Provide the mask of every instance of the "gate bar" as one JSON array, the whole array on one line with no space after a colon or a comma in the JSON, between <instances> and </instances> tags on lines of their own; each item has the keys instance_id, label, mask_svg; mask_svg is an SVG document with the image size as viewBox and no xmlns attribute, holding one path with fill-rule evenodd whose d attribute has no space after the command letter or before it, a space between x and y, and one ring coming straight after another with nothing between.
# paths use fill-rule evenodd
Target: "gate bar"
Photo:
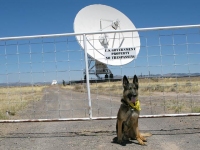
<instances>
[{"instance_id":1,"label":"gate bar","mask_svg":"<svg viewBox=\"0 0 200 150\"><path fill-rule=\"evenodd\" d=\"M0 120L0 123L15 123L32 122L54 122L71 121L82 121L99 120L108 120L117 119L117 117L115 116L111 117L100 117L84 118L63 118L47 119L29 119L13 120ZM196 116L200 116L200 113L186 113L184 114L167 114L151 115L140 115L139 118L158 118L175 117L183 117Z\"/></svg>"},{"instance_id":2,"label":"gate bar","mask_svg":"<svg viewBox=\"0 0 200 150\"><path fill-rule=\"evenodd\" d=\"M96 34L109 33L116 33L127 32L144 31L161 30L175 29L179 29L196 28L200 28L200 24L196 24L198 25L189 25L177 26L173 26L157 27L144 28L130 29L122 30L118 30L112 31L114 30L106 31L96 31L92 32L78 33L69 33L53 34L40 35L24 36L10 37L6 37L0 38L0 41L7 40L19 40L26 39L43 38L50 38L57 37L70 36L74 36L79 35L81 36L85 34L86 35Z\"/></svg>"}]
</instances>

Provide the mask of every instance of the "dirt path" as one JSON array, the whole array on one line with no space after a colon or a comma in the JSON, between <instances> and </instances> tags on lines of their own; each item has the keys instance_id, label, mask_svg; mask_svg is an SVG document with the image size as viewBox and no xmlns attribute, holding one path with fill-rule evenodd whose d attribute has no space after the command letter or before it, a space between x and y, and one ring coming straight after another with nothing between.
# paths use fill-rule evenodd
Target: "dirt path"
<instances>
[{"instance_id":1,"label":"dirt path","mask_svg":"<svg viewBox=\"0 0 200 150\"><path fill-rule=\"evenodd\" d=\"M200 148L200 117L181 117L177 118L168 118L146 119L139 119L139 125L141 132L150 132L154 135L148 138L147 146L141 146L137 144L137 141L131 141L124 146L115 143L116 136L115 127L116 120L94 121L85 121L63 122L33 123L0 124L0 149L5 150L56 150L73 149L77 150L84 149L113 149L159 150L186 150L190 149L197 150ZM73 92L64 90L57 87L46 88L45 95L41 101L32 103L23 111L18 114L15 118L47 118L70 117L85 117L87 114L87 105L86 94ZM93 116L107 116L116 114L120 104L119 98L115 97L101 96L92 95L92 100ZM144 105L142 110L142 114L148 113L148 106ZM113 108L111 112L108 106ZM74 108L73 112L68 108Z\"/></svg>"}]
</instances>

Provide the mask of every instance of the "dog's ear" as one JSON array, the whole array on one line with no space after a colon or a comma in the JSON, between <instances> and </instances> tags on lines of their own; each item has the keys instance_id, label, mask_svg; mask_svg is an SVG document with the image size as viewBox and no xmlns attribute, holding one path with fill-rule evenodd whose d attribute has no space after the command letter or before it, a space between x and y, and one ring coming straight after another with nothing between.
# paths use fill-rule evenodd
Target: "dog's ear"
<instances>
[{"instance_id":1,"label":"dog's ear","mask_svg":"<svg viewBox=\"0 0 200 150\"><path fill-rule=\"evenodd\" d=\"M139 88L139 84L138 79L136 75L134 75L133 81L133 85L134 83L138 89Z\"/></svg>"},{"instance_id":2,"label":"dog's ear","mask_svg":"<svg viewBox=\"0 0 200 150\"><path fill-rule=\"evenodd\" d=\"M129 82L126 76L124 74L123 81L123 87L125 87L128 83L129 85Z\"/></svg>"}]
</instances>

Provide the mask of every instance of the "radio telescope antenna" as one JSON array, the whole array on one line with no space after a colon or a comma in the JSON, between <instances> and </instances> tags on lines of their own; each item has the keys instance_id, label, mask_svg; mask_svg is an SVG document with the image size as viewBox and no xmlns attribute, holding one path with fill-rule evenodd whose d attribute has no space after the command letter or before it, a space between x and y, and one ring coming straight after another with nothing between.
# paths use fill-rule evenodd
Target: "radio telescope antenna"
<instances>
[{"instance_id":1,"label":"radio telescope antenna","mask_svg":"<svg viewBox=\"0 0 200 150\"><path fill-rule=\"evenodd\" d=\"M140 48L140 40L138 32L134 31L135 32L126 32L110 33L94 34L86 35L87 53L89 56L89 74L96 74L98 78L100 74L109 74L113 76L111 71L108 69L107 65L111 65L115 66L124 65L130 62L136 58L139 52ZM134 25L128 17L127 17L121 12L116 9L109 6L98 4L90 5L85 7L78 12L75 18L74 23L74 29L75 33L83 33L99 31L110 31L132 29L136 29ZM84 44L83 37L77 34L76 38L81 47L84 49Z\"/></svg>"}]
</instances>

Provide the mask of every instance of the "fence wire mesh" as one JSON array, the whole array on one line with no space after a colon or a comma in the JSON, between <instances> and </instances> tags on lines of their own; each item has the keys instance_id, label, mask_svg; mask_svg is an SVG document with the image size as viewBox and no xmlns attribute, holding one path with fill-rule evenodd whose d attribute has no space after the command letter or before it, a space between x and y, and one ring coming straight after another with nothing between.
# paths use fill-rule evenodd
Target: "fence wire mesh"
<instances>
[{"instance_id":1,"label":"fence wire mesh","mask_svg":"<svg viewBox=\"0 0 200 150\"><path fill-rule=\"evenodd\" d=\"M121 78L125 75L128 76L131 83L133 75L138 75L140 87L139 90L139 97L142 109L141 115L177 114L192 113L200 114L200 69L199 65L200 51L200 26L192 27L183 26L182 28L172 27L168 28L138 29L140 41L140 51L136 59L126 65L116 66L107 66L110 71L105 74L96 74L95 65L95 61L89 56L87 62L90 70L86 72L85 55L84 50L80 47L74 34L52 35L44 36L0 38L0 120L35 119L57 119L69 118L73 119L78 118L89 118L89 111L92 110L92 117L99 117L116 118L117 113L119 108L123 90ZM88 76L90 85L89 92L86 82L86 73ZM91 108L88 104L91 97ZM136 32L131 30L123 32ZM127 38L138 38L136 37L124 37ZM83 37L83 33L78 35ZM90 99L88 96L88 91L90 94ZM85 33L86 37L90 34Z\"/></svg>"}]
</instances>

